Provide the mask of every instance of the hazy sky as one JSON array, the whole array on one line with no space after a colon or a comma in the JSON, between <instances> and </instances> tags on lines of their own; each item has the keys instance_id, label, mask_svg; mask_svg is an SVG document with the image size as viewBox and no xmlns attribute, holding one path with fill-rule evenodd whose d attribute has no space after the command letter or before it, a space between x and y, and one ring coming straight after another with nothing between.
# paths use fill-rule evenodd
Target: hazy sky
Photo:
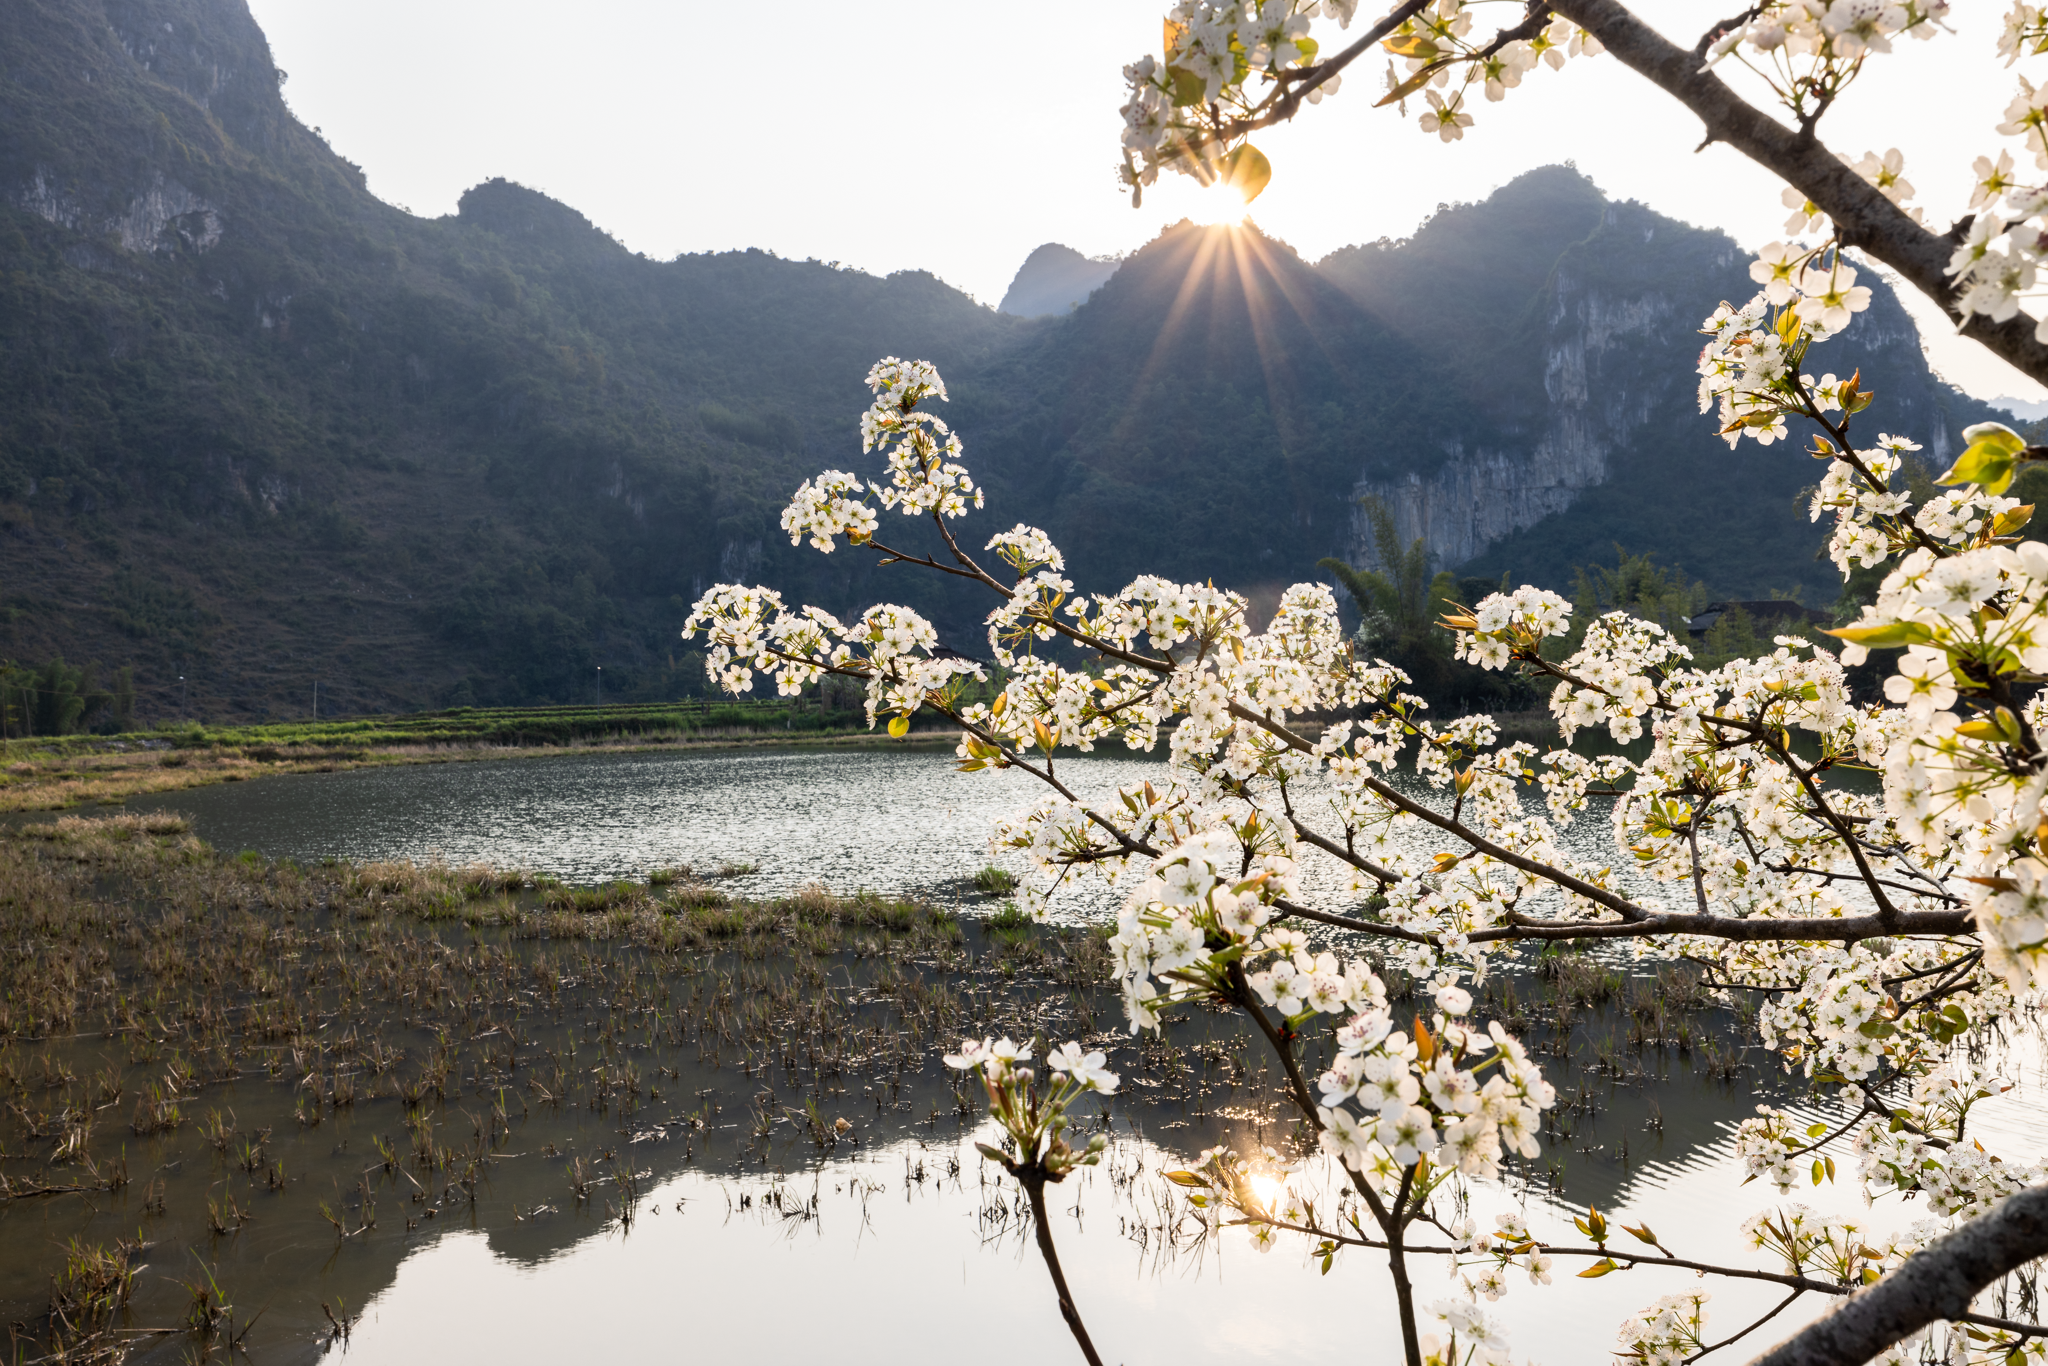
<instances>
[{"instance_id":1,"label":"hazy sky","mask_svg":"<svg viewBox=\"0 0 2048 1366\"><path fill-rule=\"evenodd\" d=\"M663 0L250 0L283 69L293 110L366 170L372 191L421 215L449 213L466 187L500 175L553 195L648 256L759 246L789 257L841 261L878 274L919 267L992 304L1032 248L1056 240L1092 255L1129 251L1181 216L1210 214L1191 183L1161 184L1135 212L1114 182L1122 65L1159 44L1162 0L1094 0L1059 6L956 0L785 0L769 7ZM1534 73L1502 105L1481 104L1463 142L1447 146L1373 103L1384 61L1357 68L1342 94L1258 139L1276 171L1252 218L1312 260L1351 242L1406 235L1439 202L1477 199L1531 166L1571 159L1607 192L1760 245L1782 233L1781 184L1724 147L1693 155L1701 126L1685 111L1607 56ZM2015 84L1990 58L1999 5L1969 3L1950 34L1877 61L1822 131L1844 153L1900 147L1932 222L1949 223L1967 202L1970 159L2001 144L1992 130ZM2048 391L1950 335L1930 304L1919 307L1934 364L1953 381L1982 396L2048 397ZM1685 45L1730 8L1726 0L1641 0L1637 10Z\"/></svg>"}]
</instances>

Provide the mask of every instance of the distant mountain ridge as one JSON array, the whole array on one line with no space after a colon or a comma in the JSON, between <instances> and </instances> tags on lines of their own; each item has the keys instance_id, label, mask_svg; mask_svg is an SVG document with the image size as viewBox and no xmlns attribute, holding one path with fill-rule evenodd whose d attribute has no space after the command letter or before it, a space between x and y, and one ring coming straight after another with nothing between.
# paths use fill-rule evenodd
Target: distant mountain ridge
<instances>
[{"instance_id":1,"label":"distant mountain ridge","mask_svg":"<svg viewBox=\"0 0 2048 1366\"><path fill-rule=\"evenodd\" d=\"M1062 314L1083 302L1117 270L1121 258L1091 258L1059 243L1047 243L1034 250L1020 267L998 308L1002 312L1026 318Z\"/></svg>"},{"instance_id":2,"label":"distant mountain ridge","mask_svg":"<svg viewBox=\"0 0 2048 1366\"><path fill-rule=\"evenodd\" d=\"M880 474L854 434L867 366L885 353L933 359L949 379L953 422L991 499L966 542L1025 520L1054 534L1083 590L1112 590L1140 571L1213 579L1267 602L1330 553L1366 561L1356 498L1376 494L1446 562L1568 587L1572 564L1656 548L1729 598L1834 592L1796 492L1814 473L1779 449L1726 451L1690 395L1697 318L1751 289L1735 243L1604 196L1568 168L1534 170L1482 203L1443 210L1406 240L1347 249L1313 265L1257 231L1177 225L1119 263L1093 262L1053 243L1034 252L997 311L918 271L881 278L751 250L653 261L628 251L571 208L501 179L478 184L450 217L424 221L385 204L285 106L268 48L242 0L18 0L0 13L0 655L135 664L143 717L162 717L184 674L196 714L254 717L302 710L317 679L326 703L348 711L585 698L601 663L608 697L655 699L703 687L678 630L693 597L718 579L765 583L843 614L888 599L930 612L948 643L976 652L985 602L959 586L789 545L776 516L794 485L826 465ZM1834 348L1880 392L1870 422L1944 452L1961 426L1992 414L1931 377L1904 314L1882 287L1877 305Z\"/></svg>"}]
</instances>

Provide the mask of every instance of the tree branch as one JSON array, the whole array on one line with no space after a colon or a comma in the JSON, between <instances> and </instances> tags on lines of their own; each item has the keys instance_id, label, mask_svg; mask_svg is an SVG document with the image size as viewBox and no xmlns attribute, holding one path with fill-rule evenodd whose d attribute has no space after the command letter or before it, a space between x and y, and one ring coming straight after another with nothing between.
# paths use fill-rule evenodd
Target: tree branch
<instances>
[{"instance_id":1,"label":"tree branch","mask_svg":"<svg viewBox=\"0 0 2048 1366\"><path fill-rule=\"evenodd\" d=\"M1751 1366L1861 1366L1893 1344L1937 1321L1975 1320L1968 1311L1974 1295L2000 1277L2048 1253L2048 1186L2036 1186L2007 1197L1989 1212L1941 1238L1873 1285L1754 1361Z\"/></svg>"},{"instance_id":2,"label":"tree branch","mask_svg":"<svg viewBox=\"0 0 2048 1366\"><path fill-rule=\"evenodd\" d=\"M1789 129L1740 98L1712 72L1702 70L1700 57L1666 40L1617 0L1551 0L1551 9L1595 36L1617 59L1665 91L1703 120L1709 141L1722 141L1785 180L1830 216L1841 241L1892 268L1961 324L1961 332L2035 379L2048 383L2048 346L2034 339L2035 320L2022 313L1997 324L1980 314L1962 321L1947 268L1954 244L1911 219L1816 138Z\"/></svg>"}]
</instances>

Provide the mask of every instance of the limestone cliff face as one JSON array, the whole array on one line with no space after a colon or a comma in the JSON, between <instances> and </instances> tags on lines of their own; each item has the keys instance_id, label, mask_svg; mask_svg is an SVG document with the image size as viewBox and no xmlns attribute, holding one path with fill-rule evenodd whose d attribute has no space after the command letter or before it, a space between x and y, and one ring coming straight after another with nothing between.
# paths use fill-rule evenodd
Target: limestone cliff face
<instances>
[{"instance_id":1,"label":"limestone cliff face","mask_svg":"<svg viewBox=\"0 0 2048 1366\"><path fill-rule=\"evenodd\" d=\"M1562 253L1521 318L1519 334L1487 351L1474 398L1524 379L1523 399L1496 410L1486 439L1444 440L1433 449L1377 453L1352 492L1386 502L1404 544L1421 537L1438 567L1507 568L1520 575L1540 565L1554 582L1569 564L1611 556L1615 540L1684 560L1713 578L1714 553L1706 529L1748 501L1784 546L1785 582L1811 577L1822 588L1802 538L1820 540L1796 498L1818 474L1791 444L1729 450L1697 403L1698 322L1722 299L1740 302L1752 294L1747 255L1721 234L1698 232L1632 204L1606 204L1592 233ZM1982 418L1978 405L1941 382L1927 367L1915 325L1874 270L1863 273L1877 297L1844 335L1810 352L1804 368L1815 376L1858 368L1883 403L1857 425L1866 440L1882 430L1904 432L1923 445L1922 459L1938 466L1949 461L1960 425ZM1361 508L1353 514L1348 557L1354 564L1376 564L1369 523Z\"/></svg>"},{"instance_id":2,"label":"limestone cliff face","mask_svg":"<svg viewBox=\"0 0 2048 1366\"><path fill-rule=\"evenodd\" d=\"M1655 411L1693 400L1690 369L1663 373L1644 363L1647 354L1670 359L1672 336L1686 337L1697 321L1685 319L1667 290L1628 291L1561 266L1551 278L1540 358L1547 411L1524 431L1507 430L1498 445L1468 447L1459 441L1446 442L1434 470L1360 480L1354 491L1358 498L1376 497L1389 505L1403 543L1422 538L1439 566L1462 565L1505 537L1571 507L1582 491L1607 480L1612 453L1624 448ZM1373 563L1376 554L1363 508L1353 515L1351 555L1354 563ZM1622 210L1609 206L1604 226L1618 228Z\"/></svg>"},{"instance_id":3,"label":"limestone cliff face","mask_svg":"<svg viewBox=\"0 0 2048 1366\"><path fill-rule=\"evenodd\" d=\"M196 195L182 185L157 174L123 205L108 213L95 213L87 204L53 186L48 169L39 167L31 180L17 191L16 200L22 207L53 224L85 234L98 234L115 238L126 252L145 253L182 249L199 254L217 245L223 233L219 208Z\"/></svg>"}]
</instances>

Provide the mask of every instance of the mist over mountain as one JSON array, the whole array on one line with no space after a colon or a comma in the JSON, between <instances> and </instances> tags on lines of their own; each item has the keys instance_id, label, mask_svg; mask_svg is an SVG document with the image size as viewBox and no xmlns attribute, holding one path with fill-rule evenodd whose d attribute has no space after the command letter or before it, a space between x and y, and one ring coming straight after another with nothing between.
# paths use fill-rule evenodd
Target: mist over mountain
<instances>
[{"instance_id":1,"label":"mist over mountain","mask_svg":"<svg viewBox=\"0 0 2048 1366\"><path fill-rule=\"evenodd\" d=\"M1214 580L1268 600L1327 554L1369 560L1357 497L1375 493L1444 565L1567 586L1573 564L1651 548L1732 598L1797 589L1828 602L1836 587L1797 496L1816 468L1779 447L1727 450L1693 400L1697 319L1752 290L1736 243L1603 195L1569 167L1534 170L1479 204L1446 206L1406 240L1360 245L1313 264L1256 230L1177 225L1119 263L1094 262L1054 243L1033 253L997 311L918 271L882 278L752 250L652 260L629 251L571 208L501 179L478 184L450 217L422 220L386 204L284 104L283 79L242 0L14 0L0 17L0 654L134 664L146 719L188 678L194 713L242 717L303 711L316 678L329 705L350 711L586 697L601 663L608 696L671 696L703 686L678 632L690 601L713 581L745 579L845 614L886 599L931 612L949 644L978 654L983 600L853 553L790 548L776 517L796 483L826 467L881 473L856 436L867 367L887 353L933 360L953 390L947 410L990 497L963 544L1026 520L1052 532L1081 588L1112 589L1140 571ZM1859 368L1880 398L1863 423L1912 435L1939 461L1963 425L1991 414L1930 375L1908 318L1881 284L1873 308L1809 368Z\"/></svg>"}]
</instances>

